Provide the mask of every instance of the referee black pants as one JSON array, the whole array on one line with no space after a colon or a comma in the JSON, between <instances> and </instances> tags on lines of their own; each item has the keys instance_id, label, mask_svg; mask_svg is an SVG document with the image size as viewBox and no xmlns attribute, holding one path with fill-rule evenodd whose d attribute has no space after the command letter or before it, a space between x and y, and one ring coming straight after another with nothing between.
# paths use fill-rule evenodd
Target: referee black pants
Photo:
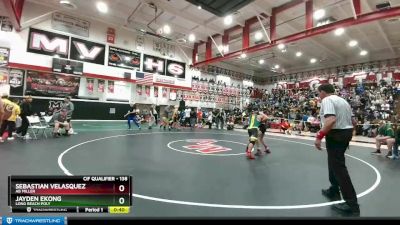
<instances>
[{"instance_id":1,"label":"referee black pants","mask_svg":"<svg viewBox=\"0 0 400 225\"><path fill-rule=\"evenodd\" d=\"M355 206L358 205L355 191L345 163L345 152L347 149L352 138L352 129L345 129L341 130L332 130L327 134L326 139L326 145L328 156L329 180L331 184L331 191L341 191L343 199L351 206Z\"/></svg>"}]
</instances>

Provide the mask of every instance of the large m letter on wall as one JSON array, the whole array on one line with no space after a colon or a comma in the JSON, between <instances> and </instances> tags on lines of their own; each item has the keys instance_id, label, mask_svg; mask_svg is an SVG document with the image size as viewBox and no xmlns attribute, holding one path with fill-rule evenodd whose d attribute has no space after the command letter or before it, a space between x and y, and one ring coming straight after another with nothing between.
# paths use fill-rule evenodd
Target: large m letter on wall
<instances>
[{"instance_id":1,"label":"large m letter on wall","mask_svg":"<svg viewBox=\"0 0 400 225\"><path fill-rule=\"evenodd\" d=\"M35 29L31 28L29 35L29 42L27 51L30 52L47 55L52 55L50 56L57 55L63 58L68 58L69 44L69 37L67 36L57 34L45 31Z\"/></svg>"}]
</instances>

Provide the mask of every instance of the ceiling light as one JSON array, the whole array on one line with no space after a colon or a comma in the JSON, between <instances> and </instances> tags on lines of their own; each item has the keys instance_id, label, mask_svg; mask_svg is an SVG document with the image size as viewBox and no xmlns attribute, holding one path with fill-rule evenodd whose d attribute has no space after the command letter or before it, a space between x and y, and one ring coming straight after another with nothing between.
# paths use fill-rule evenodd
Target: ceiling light
<instances>
[{"instance_id":1,"label":"ceiling light","mask_svg":"<svg viewBox=\"0 0 400 225\"><path fill-rule=\"evenodd\" d=\"M279 69L280 67L277 63L274 67L275 69Z\"/></svg>"},{"instance_id":2,"label":"ceiling light","mask_svg":"<svg viewBox=\"0 0 400 225\"><path fill-rule=\"evenodd\" d=\"M63 4L70 4L72 3L68 0L60 0L60 2L58 3Z\"/></svg>"},{"instance_id":3,"label":"ceiling light","mask_svg":"<svg viewBox=\"0 0 400 225\"><path fill-rule=\"evenodd\" d=\"M317 61L317 59L313 58L310 60L310 63L316 63Z\"/></svg>"},{"instance_id":4,"label":"ceiling light","mask_svg":"<svg viewBox=\"0 0 400 225\"><path fill-rule=\"evenodd\" d=\"M363 49L360 53L361 56L364 56L368 54L368 51L364 50Z\"/></svg>"},{"instance_id":5,"label":"ceiling light","mask_svg":"<svg viewBox=\"0 0 400 225\"><path fill-rule=\"evenodd\" d=\"M300 52L296 52L296 56L299 57L303 56L302 55L302 52L298 51Z\"/></svg>"},{"instance_id":6,"label":"ceiling light","mask_svg":"<svg viewBox=\"0 0 400 225\"><path fill-rule=\"evenodd\" d=\"M163 28L164 33L166 34L170 34L171 33L171 29L169 25L164 25Z\"/></svg>"},{"instance_id":7,"label":"ceiling light","mask_svg":"<svg viewBox=\"0 0 400 225\"><path fill-rule=\"evenodd\" d=\"M347 44L351 47L355 47L358 43L356 40L352 40Z\"/></svg>"},{"instance_id":8,"label":"ceiling light","mask_svg":"<svg viewBox=\"0 0 400 225\"><path fill-rule=\"evenodd\" d=\"M285 45L283 44L279 44L278 46L278 50L279 49L281 50L285 48Z\"/></svg>"},{"instance_id":9,"label":"ceiling light","mask_svg":"<svg viewBox=\"0 0 400 225\"><path fill-rule=\"evenodd\" d=\"M326 13L324 9L320 9L314 12L314 19L318 20L321 19L325 16L325 12Z\"/></svg>"},{"instance_id":10,"label":"ceiling light","mask_svg":"<svg viewBox=\"0 0 400 225\"><path fill-rule=\"evenodd\" d=\"M85 57L82 55L80 55L80 59L84 59Z\"/></svg>"},{"instance_id":11,"label":"ceiling light","mask_svg":"<svg viewBox=\"0 0 400 225\"><path fill-rule=\"evenodd\" d=\"M98 11L102 13L107 13L108 11L108 7L106 3L102 2L97 2L96 6L97 6Z\"/></svg>"},{"instance_id":12,"label":"ceiling light","mask_svg":"<svg viewBox=\"0 0 400 225\"><path fill-rule=\"evenodd\" d=\"M239 56L242 58L246 58L248 56L244 53L243 53Z\"/></svg>"},{"instance_id":13,"label":"ceiling light","mask_svg":"<svg viewBox=\"0 0 400 225\"><path fill-rule=\"evenodd\" d=\"M336 36L341 36L344 32L344 28L337 28L334 32Z\"/></svg>"},{"instance_id":14,"label":"ceiling light","mask_svg":"<svg viewBox=\"0 0 400 225\"><path fill-rule=\"evenodd\" d=\"M283 53L287 52L287 49L285 48L286 49L282 49L281 52Z\"/></svg>"},{"instance_id":15,"label":"ceiling light","mask_svg":"<svg viewBox=\"0 0 400 225\"><path fill-rule=\"evenodd\" d=\"M189 36L189 40L190 42L194 42L195 40L195 35L194 34L190 34Z\"/></svg>"},{"instance_id":16,"label":"ceiling light","mask_svg":"<svg viewBox=\"0 0 400 225\"><path fill-rule=\"evenodd\" d=\"M225 45L223 48L224 53L228 53L229 51L229 45Z\"/></svg>"},{"instance_id":17,"label":"ceiling light","mask_svg":"<svg viewBox=\"0 0 400 225\"><path fill-rule=\"evenodd\" d=\"M259 62L259 64L264 64L265 60L264 59L260 59Z\"/></svg>"},{"instance_id":18,"label":"ceiling light","mask_svg":"<svg viewBox=\"0 0 400 225\"><path fill-rule=\"evenodd\" d=\"M224 24L226 25L230 25L232 23L233 19L231 15L229 15L225 17L224 20Z\"/></svg>"},{"instance_id":19,"label":"ceiling light","mask_svg":"<svg viewBox=\"0 0 400 225\"><path fill-rule=\"evenodd\" d=\"M263 34L259 31L255 33L255 39L257 40L261 40L263 36Z\"/></svg>"},{"instance_id":20,"label":"ceiling light","mask_svg":"<svg viewBox=\"0 0 400 225\"><path fill-rule=\"evenodd\" d=\"M200 11L202 9L201 5L200 5L197 7Z\"/></svg>"}]
</instances>

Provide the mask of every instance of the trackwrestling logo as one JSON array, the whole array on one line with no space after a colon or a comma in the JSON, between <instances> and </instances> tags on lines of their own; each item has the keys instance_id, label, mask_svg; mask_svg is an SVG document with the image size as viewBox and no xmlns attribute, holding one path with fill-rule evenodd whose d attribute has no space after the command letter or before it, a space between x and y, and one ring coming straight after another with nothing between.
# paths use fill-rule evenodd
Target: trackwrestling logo
<instances>
[{"instance_id":1,"label":"trackwrestling logo","mask_svg":"<svg viewBox=\"0 0 400 225\"><path fill-rule=\"evenodd\" d=\"M27 225L40 224L65 225L66 218L62 217L3 217L2 220L6 222L2 224L16 225L21 224Z\"/></svg>"}]
</instances>

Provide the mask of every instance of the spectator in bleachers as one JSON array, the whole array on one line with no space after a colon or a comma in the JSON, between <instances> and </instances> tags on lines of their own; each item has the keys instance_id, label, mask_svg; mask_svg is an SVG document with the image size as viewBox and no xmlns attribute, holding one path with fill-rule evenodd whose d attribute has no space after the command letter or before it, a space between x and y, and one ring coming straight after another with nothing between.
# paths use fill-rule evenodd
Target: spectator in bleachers
<instances>
[{"instance_id":1,"label":"spectator in bleachers","mask_svg":"<svg viewBox=\"0 0 400 225\"><path fill-rule=\"evenodd\" d=\"M395 129L395 136L394 140L391 140L392 143L392 141L394 142L392 150L392 155L390 156L387 157L391 159L392 159L396 160L394 159L399 159L399 154L398 149L400 142L400 126L397 125L397 129ZM398 120L397 124L399 122ZM390 149L389 150L390 152Z\"/></svg>"},{"instance_id":2,"label":"spectator in bleachers","mask_svg":"<svg viewBox=\"0 0 400 225\"><path fill-rule=\"evenodd\" d=\"M380 148L382 144L386 144L389 150L388 154L385 156L389 156L391 155L391 151L394 143L395 142L391 140L396 136L394 136L394 132L390 123L386 124L384 123L386 122L382 121L380 122L380 126L378 130L378 135L376 138L376 151L374 152L372 152L372 154L379 155L381 154L381 152Z\"/></svg>"},{"instance_id":3,"label":"spectator in bleachers","mask_svg":"<svg viewBox=\"0 0 400 225\"><path fill-rule=\"evenodd\" d=\"M288 129L290 129L290 125L287 119L284 120L283 118L281 121L280 127L280 131L283 131L283 133L288 134L290 134L290 130Z\"/></svg>"},{"instance_id":4,"label":"spectator in bleachers","mask_svg":"<svg viewBox=\"0 0 400 225\"><path fill-rule=\"evenodd\" d=\"M191 108L190 115L190 124L191 130L193 130L195 126L197 119L197 114L194 108Z\"/></svg>"}]
</instances>

